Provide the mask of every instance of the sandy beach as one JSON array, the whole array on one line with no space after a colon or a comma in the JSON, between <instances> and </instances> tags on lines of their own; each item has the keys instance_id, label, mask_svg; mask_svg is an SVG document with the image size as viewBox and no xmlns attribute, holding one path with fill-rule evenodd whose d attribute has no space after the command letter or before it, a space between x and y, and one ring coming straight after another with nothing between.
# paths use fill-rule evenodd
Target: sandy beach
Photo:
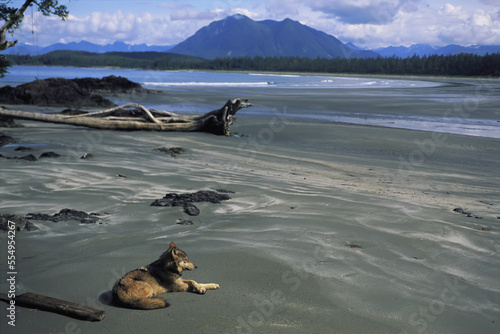
<instances>
[{"instance_id":1,"label":"sandy beach","mask_svg":"<svg viewBox=\"0 0 500 334\"><path fill-rule=\"evenodd\" d=\"M337 90L315 95L313 91L244 91L228 88L212 91L178 90L159 95L115 96L114 100L156 104L160 99L179 109L221 105L229 98L248 97L255 107L238 112L232 138L199 133L115 132L22 121L23 128L0 129L19 143L0 147L0 154L10 157L54 151L62 157L35 161L1 159L1 213L24 215L34 212L53 214L67 208L103 214L98 224L33 221L41 230L16 233L16 293L33 292L105 310L106 318L100 322L81 321L51 313L17 307L15 328L6 324L7 304L0 304L1 333L399 333L500 333L500 139L356 124L347 124L293 116L308 110L335 107L347 112L365 111L412 115L474 116L500 121L499 102L488 100L460 100L464 95L479 96L500 89L499 81L489 80L486 90L479 79L427 79L444 85L418 89L419 97L409 98L410 89L392 91L384 95L376 90ZM115 281L126 272L154 261L174 241L199 267L183 276L202 283L220 283L221 289L202 295L178 293L163 295L172 306L156 311L129 310L110 305L109 293ZM151 207L150 203L170 192L185 193L206 189L232 190L231 199L220 204L198 203L200 216L187 216L181 208ZM3 233L0 254L1 292L7 291L7 235ZM160 147L182 147L186 152L175 158L155 150ZM13 151L18 145L34 148L26 153ZM193 221L193 225L177 225L179 218ZM84 153L93 153L94 159L79 159ZM458 207L470 215L453 212Z\"/></svg>"}]
</instances>

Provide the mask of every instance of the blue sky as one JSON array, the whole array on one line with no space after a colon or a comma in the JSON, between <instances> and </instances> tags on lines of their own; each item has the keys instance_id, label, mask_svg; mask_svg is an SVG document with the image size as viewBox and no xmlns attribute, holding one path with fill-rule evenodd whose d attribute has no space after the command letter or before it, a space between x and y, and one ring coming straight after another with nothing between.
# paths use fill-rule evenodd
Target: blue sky
<instances>
[{"instance_id":1,"label":"blue sky","mask_svg":"<svg viewBox=\"0 0 500 334\"><path fill-rule=\"evenodd\" d=\"M173 45L182 41L210 22L238 13L246 15L255 21L267 19L280 20L289 18L330 34L345 42L351 42L361 47L372 48L422 43L440 46L449 44L472 45L479 44L500 45L500 0L468 0L454 1L432 0L256 0L219 0L215 1L187 0L156 1L151 0L59 0L59 4L66 4L71 16L64 22L57 18L44 17L29 10L21 28L13 36L21 42L43 46L60 42L65 43L85 40L97 44L108 44L117 41L124 41L130 44ZM19 5L25 1L11 0L11 4Z\"/></svg>"}]
</instances>

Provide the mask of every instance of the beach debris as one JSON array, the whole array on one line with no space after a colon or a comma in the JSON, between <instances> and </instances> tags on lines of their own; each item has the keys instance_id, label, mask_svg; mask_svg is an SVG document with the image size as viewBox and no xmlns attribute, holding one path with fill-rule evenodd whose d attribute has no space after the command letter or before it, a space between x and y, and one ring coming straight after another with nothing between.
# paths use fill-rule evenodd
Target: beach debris
<instances>
[{"instance_id":1,"label":"beach debris","mask_svg":"<svg viewBox=\"0 0 500 334\"><path fill-rule=\"evenodd\" d=\"M81 159L93 159L94 157L95 156L91 153L87 153L83 154L80 158Z\"/></svg>"},{"instance_id":2,"label":"beach debris","mask_svg":"<svg viewBox=\"0 0 500 334\"><path fill-rule=\"evenodd\" d=\"M101 321L106 315L105 311L96 309L86 306L34 293L30 292L28 292L18 295L13 299L8 295L0 292L0 300L11 304L15 300L15 305L25 307L37 309L63 315L81 320L92 321Z\"/></svg>"},{"instance_id":3,"label":"beach debris","mask_svg":"<svg viewBox=\"0 0 500 334\"><path fill-rule=\"evenodd\" d=\"M0 214L0 230L4 232L11 230L12 223L15 225L14 229L19 232L24 230L28 231L32 231L39 230L37 226L29 221L23 217L17 215L11 214Z\"/></svg>"},{"instance_id":4,"label":"beach debris","mask_svg":"<svg viewBox=\"0 0 500 334\"><path fill-rule=\"evenodd\" d=\"M358 244L352 243L348 243L344 245L347 246L351 248L361 248L359 249L363 248Z\"/></svg>"},{"instance_id":5,"label":"beach debris","mask_svg":"<svg viewBox=\"0 0 500 334\"><path fill-rule=\"evenodd\" d=\"M28 213L24 218L31 220L38 220L49 221L57 223L57 222L73 220L78 221L83 224L93 224L97 223L100 219L100 214L96 213L91 213L89 214L85 212L67 208L61 210L57 213L53 215L46 214L42 213Z\"/></svg>"},{"instance_id":6,"label":"beach debris","mask_svg":"<svg viewBox=\"0 0 500 334\"><path fill-rule=\"evenodd\" d=\"M150 206L177 207L183 207L183 211L187 214L191 216L197 216L200 214L200 210L192 203L204 202L208 202L214 204L219 204L223 201L231 199L231 198L227 193L233 192L220 189L218 189L223 191L205 190L201 190L194 193L183 193L179 194L175 193L167 193L163 198L155 200Z\"/></svg>"},{"instance_id":7,"label":"beach debris","mask_svg":"<svg viewBox=\"0 0 500 334\"><path fill-rule=\"evenodd\" d=\"M175 158L183 154L186 151L181 147L174 147L170 148L164 147L154 149L157 151L163 152Z\"/></svg>"},{"instance_id":8,"label":"beach debris","mask_svg":"<svg viewBox=\"0 0 500 334\"><path fill-rule=\"evenodd\" d=\"M27 111L11 110L0 107L0 117L11 117L17 119L82 126L93 128L113 130L137 130L160 131L195 132L207 132L212 134L230 136L230 126L236 119L234 116L238 110L252 106L247 99L236 98L229 100L219 109L214 110L201 115L195 114L181 115L166 111L150 110L143 106L138 104L127 104L100 111L92 112L86 112L74 115L65 115L57 113L42 113ZM119 117L114 114L119 112Z\"/></svg>"},{"instance_id":9,"label":"beach debris","mask_svg":"<svg viewBox=\"0 0 500 334\"><path fill-rule=\"evenodd\" d=\"M472 213L466 211L459 207L458 207L454 209L453 208L453 212L464 215L467 217L473 217L477 219L482 219L482 217L473 215Z\"/></svg>"}]
</instances>

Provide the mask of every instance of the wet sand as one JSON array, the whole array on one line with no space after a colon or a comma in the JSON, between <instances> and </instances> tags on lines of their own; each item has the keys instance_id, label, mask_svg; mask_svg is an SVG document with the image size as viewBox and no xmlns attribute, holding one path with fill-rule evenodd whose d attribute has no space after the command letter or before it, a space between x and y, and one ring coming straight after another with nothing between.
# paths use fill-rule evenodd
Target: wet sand
<instances>
[{"instance_id":1,"label":"wet sand","mask_svg":"<svg viewBox=\"0 0 500 334\"><path fill-rule=\"evenodd\" d=\"M274 99L265 95L252 97L256 110L269 110L264 114L241 111L232 130L243 136L226 138L200 133L114 132L21 121L26 127L1 130L20 140L19 145L34 147L36 156L48 150L63 156L34 162L0 159L2 190L0 212L24 215L30 212L55 213L64 208L103 213L102 224L86 225L75 222L34 222L42 230L16 233L17 293L30 291L106 310L106 319L95 324L44 312L17 307L15 330L6 324L6 307L0 307L2 332L77 333L333 333L497 333L500 329L499 247L500 227L500 141L495 139L298 119L286 116L291 109L303 110L310 101L288 100L287 111L282 108L285 96L277 94ZM109 304L109 291L118 277L131 270L154 261L172 240L199 266L194 272L186 272L183 277L205 283L220 283L221 289L202 295L178 293L163 295L172 306L163 310L141 311L118 308ZM219 204L199 203L200 216L189 217L179 208L151 207L150 203L170 192L186 192L221 188L233 191L232 199ZM178 103L191 95L193 103L220 105L233 91L209 93L177 92L167 96ZM374 112L402 101L391 99L385 101L343 94L342 102L353 108L373 106ZM187 151L176 159L154 149L160 147L182 147ZM1 277L7 273L7 252L3 237L0 264ZM11 146L0 149L2 155L22 155ZM421 106L404 105L404 112L419 113ZM176 225L177 219L192 219L193 225ZM452 211L459 207L472 214L472 218ZM83 153L92 153L95 159L79 160ZM8 289L2 278L0 291ZM444 106L427 102L437 110Z\"/></svg>"}]
</instances>

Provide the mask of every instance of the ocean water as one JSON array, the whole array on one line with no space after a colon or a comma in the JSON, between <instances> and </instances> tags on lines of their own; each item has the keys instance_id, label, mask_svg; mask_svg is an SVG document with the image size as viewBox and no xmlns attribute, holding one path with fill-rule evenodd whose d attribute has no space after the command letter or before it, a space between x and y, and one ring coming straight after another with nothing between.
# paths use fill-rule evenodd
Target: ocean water
<instances>
[{"instance_id":1,"label":"ocean water","mask_svg":"<svg viewBox=\"0 0 500 334\"><path fill-rule=\"evenodd\" d=\"M141 84L146 88L165 91L175 95L175 92L202 92L225 93L230 97L248 96L256 106L246 112L250 114L273 114L275 108L260 102L256 96L265 99L280 95L285 97L284 101L290 101L279 108L286 108L289 117L330 122L336 122L390 127L495 138L500 138L500 94L497 94L499 80L484 80L468 81L457 79L450 79L446 81L429 78L401 78L340 76L328 75L215 72L191 71L148 71L142 70L14 66L6 77L1 80L0 85L15 85L39 78L58 77L70 78L83 77L101 77L111 75L122 76ZM163 99L153 103L149 101L148 107L158 109L187 113L203 111L213 106ZM347 98L363 100L373 100L373 104L364 104L355 109L352 105L344 107L337 102ZM388 100L396 100L398 105L386 105ZM115 97L115 103L127 102ZM305 106L300 101L312 101ZM301 100L295 103L294 98ZM408 105L412 110L408 112Z\"/></svg>"},{"instance_id":2,"label":"ocean water","mask_svg":"<svg viewBox=\"0 0 500 334\"><path fill-rule=\"evenodd\" d=\"M227 72L181 71L156 71L125 69L78 68L56 67L13 66L6 77L2 81L2 85L11 84L17 84L31 81L37 78L42 79L53 77L73 78L82 77L94 77L98 78L110 75L122 76L141 84L146 88L157 89L169 89L192 87L197 88L202 87L206 88L215 87L240 87L245 88L255 87L300 89L307 88L327 89L332 88L348 89L365 88L394 88L431 87L441 85L436 83L418 80L413 81L392 79L383 79L348 77L339 77L324 75L280 74Z\"/></svg>"}]
</instances>

